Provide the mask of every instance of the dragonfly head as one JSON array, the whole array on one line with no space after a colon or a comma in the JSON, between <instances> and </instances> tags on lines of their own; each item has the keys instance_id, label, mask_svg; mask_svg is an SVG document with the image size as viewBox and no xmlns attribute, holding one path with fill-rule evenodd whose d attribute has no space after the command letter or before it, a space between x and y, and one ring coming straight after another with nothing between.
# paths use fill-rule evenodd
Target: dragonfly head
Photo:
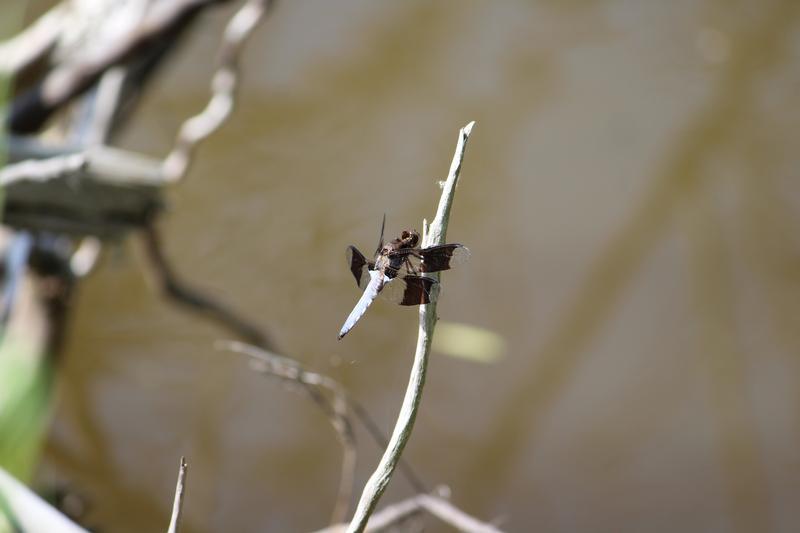
<instances>
[{"instance_id":1,"label":"dragonfly head","mask_svg":"<svg viewBox=\"0 0 800 533\"><path fill-rule=\"evenodd\" d=\"M400 239L400 243L402 247L411 248L415 247L419 241L419 233L412 229L402 231Z\"/></svg>"}]
</instances>

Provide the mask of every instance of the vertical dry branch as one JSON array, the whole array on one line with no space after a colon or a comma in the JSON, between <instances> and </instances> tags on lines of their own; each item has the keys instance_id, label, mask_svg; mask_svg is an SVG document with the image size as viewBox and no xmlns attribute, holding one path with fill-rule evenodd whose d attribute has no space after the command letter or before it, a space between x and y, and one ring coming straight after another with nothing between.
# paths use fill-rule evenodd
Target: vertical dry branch
<instances>
[{"instance_id":1,"label":"vertical dry branch","mask_svg":"<svg viewBox=\"0 0 800 533\"><path fill-rule=\"evenodd\" d=\"M375 471L366 483L353 518L347 530L348 533L363 532L369 518L386 488L399 461L403 450L410 437L421 400L434 328L437 319L436 312L436 302L420 306L420 324L417 345L408 386L394 430L389 443ZM461 168L467 141L475 122L471 122L460 130L458 142L447 179L444 183L436 215L430 226L424 221L422 246L426 247L444 243L452 203Z\"/></svg>"}]
</instances>

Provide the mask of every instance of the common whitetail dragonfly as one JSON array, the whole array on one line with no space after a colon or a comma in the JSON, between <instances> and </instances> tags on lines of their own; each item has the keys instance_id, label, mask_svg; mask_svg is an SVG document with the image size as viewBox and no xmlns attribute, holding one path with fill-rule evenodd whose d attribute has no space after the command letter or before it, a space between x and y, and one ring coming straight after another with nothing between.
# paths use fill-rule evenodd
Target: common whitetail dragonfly
<instances>
[{"instance_id":1,"label":"common whitetail dragonfly","mask_svg":"<svg viewBox=\"0 0 800 533\"><path fill-rule=\"evenodd\" d=\"M422 274L446 270L465 261L469 256L469 251L465 246L455 243L422 248L418 246L420 235L416 230L404 230L399 237L385 244L383 240L385 224L384 216L379 243L373 261L368 261L362 253L352 245L346 250L347 262L358 285L364 292L337 335L340 340L352 329L370 305L378 296L400 305L411 306L425 304L435 300L438 293L436 280Z\"/></svg>"}]
</instances>

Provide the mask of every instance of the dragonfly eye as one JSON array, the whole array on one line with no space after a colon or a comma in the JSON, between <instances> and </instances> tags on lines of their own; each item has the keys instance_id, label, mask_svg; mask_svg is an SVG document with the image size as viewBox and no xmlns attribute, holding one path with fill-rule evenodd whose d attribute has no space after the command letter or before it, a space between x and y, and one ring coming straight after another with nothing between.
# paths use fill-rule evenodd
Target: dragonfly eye
<instances>
[{"instance_id":1,"label":"dragonfly eye","mask_svg":"<svg viewBox=\"0 0 800 533\"><path fill-rule=\"evenodd\" d=\"M406 234L404 238L408 239L408 244L412 247L416 246L419 240L419 236L416 232L412 231L413 232L403 232Z\"/></svg>"}]
</instances>

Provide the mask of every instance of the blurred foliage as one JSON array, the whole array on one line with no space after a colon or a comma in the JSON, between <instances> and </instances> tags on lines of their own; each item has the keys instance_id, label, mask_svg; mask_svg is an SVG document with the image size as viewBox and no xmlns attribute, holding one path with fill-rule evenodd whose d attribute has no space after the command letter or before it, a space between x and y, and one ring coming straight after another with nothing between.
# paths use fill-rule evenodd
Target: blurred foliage
<instances>
[{"instance_id":1,"label":"blurred foliage","mask_svg":"<svg viewBox=\"0 0 800 533\"><path fill-rule=\"evenodd\" d=\"M436 334L433 341L434 350L453 357L460 358L482 363L493 363L502 357L506 350L506 342L501 336L489 330L471 325L451 322L438 322L436 328Z\"/></svg>"},{"instance_id":2,"label":"blurred foliage","mask_svg":"<svg viewBox=\"0 0 800 533\"><path fill-rule=\"evenodd\" d=\"M8 503L7 499L3 493L0 493L0 533L9 533L22 531L21 527L17 524L16 519Z\"/></svg>"},{"instance_id":3,"label":"blurred foliage","mask_svg":"<svg viewBox=\"0 0 800 533\"><path fill-rule=\"evenodd\" d=\"M31 357L30 350L34 349L22 340L13 338L4 331L0 335L1 342L0 347L0 466L22 481L29 481L35 467L41 446L47 417L49 369L43 368L40 357ZM9 2L0 9L0 38L8 38L21 28L27 2ZM11 79L0 71L0 118L5 115L6 103ZM0 134L0 168L4 165L7 155L6 136L4 128ZM0 532L6 526L8 522L0 522ZM0 206L4 196L0 188Z\"/></svg>"},{"instance_id":4,"label":"blurred foliage","mask_svg":"<svg viewBox=\"0 0 800 533\"><path fill-rule=\"evenodd\" d=\"M0 466L22 481L27 483L31 479L41 447L48 415L50 371L36 354L31 351L39 349L21 341L5 338L0 353Z\"/></svg>"}]
</instances>

